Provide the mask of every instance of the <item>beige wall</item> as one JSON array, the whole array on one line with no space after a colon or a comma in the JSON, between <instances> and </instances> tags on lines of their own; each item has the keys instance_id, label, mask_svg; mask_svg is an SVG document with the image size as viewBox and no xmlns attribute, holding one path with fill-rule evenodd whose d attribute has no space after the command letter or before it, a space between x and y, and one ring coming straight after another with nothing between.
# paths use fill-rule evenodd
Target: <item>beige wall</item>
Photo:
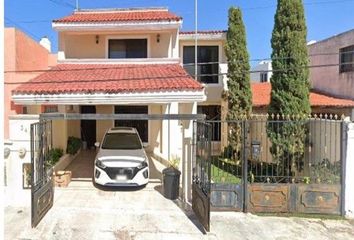
<instances>
[{"instance_id":1,"label":"beige wall","mask_svg":"<svg viewBox=\"0 0 354 240\"><path fill-rule=\"evenodd\" d=\"M68 128L67 121L65 120L53 120L52 123L53 144L53 147L56 148L60 148L64 150L65 153L66 151L68 135Z\"/></svg>"},{"instance_id":2,"label":"beige wall","mask_svg":"<svg viewBox=\"0 0 354 240\"><path fill-rule=\"evenodd\" d=\"M354 99L354 72L348 72L340 73L338 64L339 64L339 54L323 55L319 54L332 53L339 53L341 48L349 46L354 45L354 29L345 33L340 34L334 37L312 44L308 46L309 52L310 55L318 55L316 56L311 56L310 59L310 65L333 65L335 66L312 68L310 70L310 74L311 84L313 88L325 93L326 93L345 98L349 98Z\"/></svg>"},{"instance_id":3,"label":"beige wall","mask_svg":"<svg viewBox=\"0 0 354 240\"><path fill-rule=\"evenodd\" d=\"M108 47L108 39L113 38L127 39L132 38L148 38L148 52L150 52L150 58L164 58L171 57L172 50L170 48L170 42L174 48L176 43L170 40L172 35L175 39L176 32L153 32L145 33L141 32L125 33L87 33L83 34L75 33L65 33L61 32L63 33L59 33L59 51L65 52L65 58L106 58ZM100 36L99 37L99 41L100 42L96 43L96 35ZM157 37L158 33L160 36L160 40L161 41L157 42Z\"/></svg>"},{"instance_id":4,"label":"beige wall","mask_svg":"<svg viewBox=\"0 0 354 240\"><path fill-rule=\"evenodd\" d=\"M156 120L152 121L149 121L149 150L152 151L157 154L161 154L162 153L162 149L161 145L162 141L162 121L160 120ZM153 104L149 106L149 114L162 114L162 109L161 105Z\"/></svg>"},{"instance_id":5,"label":"beige wall","mask_svg":"<svg viewBox=\"0 0 354 240\"><path fill-rule=\"evenodd\" d=\"M101 142L106 131L110 128L114 126L114 120L97 120L96 123L96 141ZM110 105L100 105L96 106L96 113L99 114L110 114L114 113L114 106Z\"/></svg>"}]
</instances>

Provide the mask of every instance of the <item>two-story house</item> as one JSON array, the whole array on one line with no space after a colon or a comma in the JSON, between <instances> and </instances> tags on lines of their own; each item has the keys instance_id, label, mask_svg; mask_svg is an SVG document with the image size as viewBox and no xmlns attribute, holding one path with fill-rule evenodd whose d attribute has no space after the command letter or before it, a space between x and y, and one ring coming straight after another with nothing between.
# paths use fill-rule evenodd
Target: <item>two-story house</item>
<instances>
[{"instance_id":1,"label":"two-story house","mask_svg":"<svg viewBox=\"0 0 354 240\"><path fill-rule=\"evenodd\" d=\"M17 88L13 93L13 99L17 104L26 105L53 105L52 111L86 113L147 113L152 114L177 113L205 113L209 119L220 119L221 105L221 93L225 86L225 75L218 74L226 71L226 60L223 48L226 36L225 31L198 32L198 82L194 78L194 32L180 32L183 19L164 8L147 8L145 9L126 9L84 10L76 11L71 15L53 21L53 27L58 33L58 65L29 82ZM152 150L161 152L163 134L157 129L164 129L164 123L142 120L133 121L95 122L80 121L63 122L61 128L67 129L67 133L57 139L57 144L65 149L66 140L68 136L72 135L80 137L87 141L89 147L93 145L95 141L99 141L108 127L117 126L133 126L137 128L144 142L148 142L151 146L155 146ZM214 134L215 141L220 138L220 132Z\"/></svg>"},{"instance_id":2,"label":"two-story house","mask_svg":"<svg viewBox=\"0 0 354 240\"><path fill-rule=\"evenodd\" d=\"M354 100L354 29L353 29L334 36L308 45L311 65L316 67L311 68L310 74L311 84L312 88L320 92L336 96L342 98L346 98Z\"/></svg>"},{"instance_id":3,"label":"two-story house","mask_svg":"<svg viewBox=\"0 0 354 240\"><path fill-rule=\"evenodd\" d=\"M70 15L53 21L52 26L58 33L58 64L13 90L12 99L17 106L27 106L28 114L38 114L43 112L113 114L190 114L205 113L208 119L221 119L222 92L226 85L226 72L226 58L223 50L226 37L225 31L198 31L198 80L194 79L195 43L195 34L191 32L181 32L182 18L164 8L139 8L137 9L120 9L78 10ZM80 138L87 143L88 148L92 148L95 142L100 141L108 128L115 126L128 126L137 128L142 140L148 144L148 151L159 159L180 158L180 167L188 169L189 180L191 172L190 166L191 160L190 154L193 129L192 121L161 120L61 120L52 121L53 146L66 150L68 137L72 136ZM220 141L220 125L214 132L212 137L213 141Z\"/></svg>"}]
</instances>

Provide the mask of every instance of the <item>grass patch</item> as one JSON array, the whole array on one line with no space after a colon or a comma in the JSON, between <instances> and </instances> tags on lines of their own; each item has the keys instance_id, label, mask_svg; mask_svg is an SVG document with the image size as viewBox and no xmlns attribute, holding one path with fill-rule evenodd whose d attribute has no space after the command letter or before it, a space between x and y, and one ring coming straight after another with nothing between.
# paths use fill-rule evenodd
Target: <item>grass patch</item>
<instances>
[{"instance_id":1,"label":"grass patch","mask_svg":"<svg viewBox=\"0 0 354 240\"><path fill-rule=\"evenodd\" d=\"M241 178L235 176L230 173L225 171L222 169L218 167L213 164L211 164L211 178L214 183L223 183L240 184L241 182Z\"/></svg>"}]
</instances>

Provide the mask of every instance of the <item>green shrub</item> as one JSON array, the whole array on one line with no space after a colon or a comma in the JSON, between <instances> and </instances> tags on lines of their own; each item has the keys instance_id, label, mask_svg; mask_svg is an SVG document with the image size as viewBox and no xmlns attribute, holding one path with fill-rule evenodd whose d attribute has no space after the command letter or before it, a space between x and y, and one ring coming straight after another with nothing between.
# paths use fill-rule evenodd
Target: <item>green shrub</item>
<instances>
[{"instance_id":1,"label":"green shrub","mask_svg":"<svg viewBox=\"0 0 354 240\"><path fill-rule=\"evenodd\" d=\"M81 147L82 143L81 139L74 137L70 136L68 139L67 144L67 153L71 154L72 155L76 154Z\"/></svg>"},{"instance_id":2,"label":"green shrub","mask_svg":"<svg viewBox=\"0 0 354 240\"><path fill-rule=\"evenodd\" d=\"M50 150L48 154L48 160L47 165L52 166L54 166L59 160L63 155L63 149L59 148L54 148Z\"/></svg>"}]
</instances>

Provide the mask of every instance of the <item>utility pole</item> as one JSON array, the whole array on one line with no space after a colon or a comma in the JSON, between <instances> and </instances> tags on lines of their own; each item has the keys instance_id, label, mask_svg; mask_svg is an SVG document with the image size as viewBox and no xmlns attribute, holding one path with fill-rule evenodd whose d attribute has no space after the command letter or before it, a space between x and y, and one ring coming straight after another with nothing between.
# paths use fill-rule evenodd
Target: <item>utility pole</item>
<instances>
[{"instance_id":1,"label":"utility pole","mask_svg":"<svg viewBox=\"0 0 354 240\"><path fill-rule=\"evenodd\" d=\"M195 74L194 73L195 77L195 80L197 80L198 64L198 54L197 56L198 52L198 41L197 37L198 29L198 13L197 15L198 7L198 0L195 0L195 70L194 68Z\"/></svg>"},{"instance_id":2,"label":"utility pole","mask_svg":"<svg viewBox=\"0 0 354 240\"><path fill-rule=\"evenodd\" d=\"M79 0L76 0L76 11L80 10L79 9Z\"/></svg>"}]
</instances>

